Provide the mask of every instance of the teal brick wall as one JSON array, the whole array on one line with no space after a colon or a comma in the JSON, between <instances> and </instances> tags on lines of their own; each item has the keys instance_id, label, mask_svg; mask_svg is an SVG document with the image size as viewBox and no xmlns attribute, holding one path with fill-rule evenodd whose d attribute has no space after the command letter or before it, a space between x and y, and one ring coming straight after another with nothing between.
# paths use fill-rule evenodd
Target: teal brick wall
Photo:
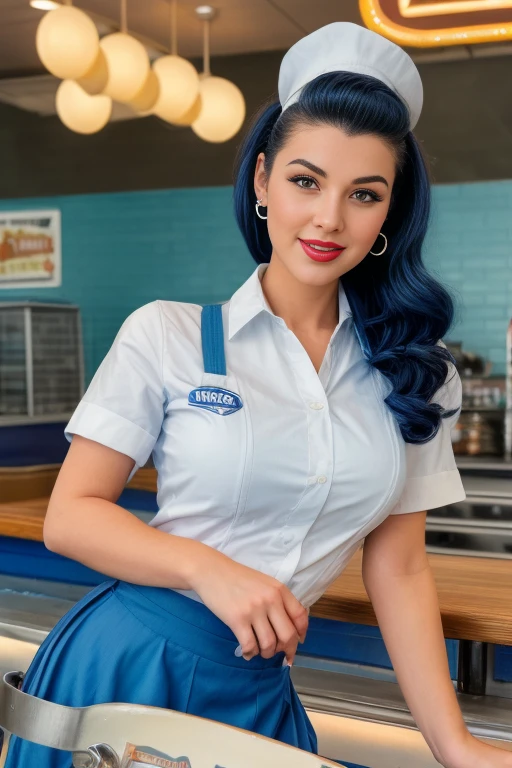
<instances>
[{"instance_id":1,"label":"teal brick wall","mask_svg":"<svg viewBox=\"0 0 512 768\"><path fill-rule=\"evenodd\" d=\"M62 284L59 288L0 290L0 301L30 299L49 301L68 301L80 305L82 315L86 376L86 385L106 353L123 320L136 308L157 298L202 303L226 300L250 274L256 265L246 248L232 213L232 189L224 187L84 195L0 201L0 210L55 208L61 209L62 227Z\"/></svg>"},{"instance_id":2,"label":"teal brick wall","mask_svg":"<svg viewBox=\"0 0 512 768\"><path fill-rule=\"evenodd\" d=\"M0 210L60 208L62 215L63 280L60 288L0 290L0 301L25 299L70 301L79 305L82 312L87 383L104 356L124 318L137 307L157 298L203 303L226 300L255 268L233 217L230 186L8 200L0 200ZM494 364L493 373L503 373L505 358L505 331L512 309L512 181L434 186L434 210L425 252L426 262L455 292L460 304L458 321L449 338L463 341L464 347L490 357Z\"/></svg>"},{"instance_id":3,"label":"teal brick wall","mask_svg":"<svg viewBox=\"0 0 512 768\"><path fill-rule=\"evenodd\" d=\"M454 292L459 304L457 321L448 337L452 340L463 342L464 348L482 355L493 362L492 374L505 374L505 339L508 322L512 315L512 181L507 181L444 185L435 187L432 223L427 239L425 253L427 263Z\"/></svg>"}]
</instances>

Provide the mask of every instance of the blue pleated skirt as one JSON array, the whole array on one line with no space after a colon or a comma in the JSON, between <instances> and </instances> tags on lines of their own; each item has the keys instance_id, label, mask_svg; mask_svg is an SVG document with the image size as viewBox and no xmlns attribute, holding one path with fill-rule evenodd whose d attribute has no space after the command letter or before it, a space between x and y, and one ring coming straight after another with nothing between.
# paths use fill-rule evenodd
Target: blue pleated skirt
<instances>
[{"instance_id":1,"label":"blue pleated skirt","mask_svg":"<svg viewBox=\"0 0 512 768\"><path fill-rule=\"evenodd\" d=\"M292 684L289 666L282 666L284 654L280 653L269 659L256 656L248 662L234 654L238 642L232 631L203 604L169 589L141 586L117 580L109 580L90 592L61 619L38 650L24 680L23 690L32 695L61 704L76 707L109 702L123 702L167 708L215 720L269 737L317 754L317 742L315 732ZM70 768L71 754L43 747L12 737L5 768Z\"/></svg>"}]
</instances>

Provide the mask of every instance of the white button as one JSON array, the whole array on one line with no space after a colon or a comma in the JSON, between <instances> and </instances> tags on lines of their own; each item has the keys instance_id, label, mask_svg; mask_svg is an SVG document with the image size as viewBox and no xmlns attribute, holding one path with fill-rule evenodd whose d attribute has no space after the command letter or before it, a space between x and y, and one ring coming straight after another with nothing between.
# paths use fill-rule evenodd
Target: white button
<instances>
[{"instance_id":1,"label":"white button","mask_svg":"<svg viewBox=\"0 0 512 768\"><path fill-rule=\"evenodd\" d=\"M321 475L317 477L317 482L321 484L325 483L327 481L327 477L325 475Z\"/></svg>"},{"instance_id":2,"label":"white button","mask_svg":"<svg viewBox=\"0 0 512 768\"><path fill-rule=\"evenodd\" d=\"M310 402L310 407L315 410L320 410L324 408L324 404L321 402L312 402L311 404Z\"/></svg>"},{"instance_id":3,"label":"white button","mask_svg":"<svg viewBox=\"0 0 512 768\"><path fill-rule=\"evenodd\" d=\"M312 485L317 483L317 478L316 476L312 476L308 478L308 485Z\"/></svg>"}]
</instances>

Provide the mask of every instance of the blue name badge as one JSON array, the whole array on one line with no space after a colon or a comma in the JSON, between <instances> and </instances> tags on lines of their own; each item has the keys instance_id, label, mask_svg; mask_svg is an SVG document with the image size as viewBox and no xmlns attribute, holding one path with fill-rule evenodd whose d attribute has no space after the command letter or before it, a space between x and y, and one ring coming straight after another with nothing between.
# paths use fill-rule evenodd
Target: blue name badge
<instances>
[{"instance_id":1,"label":"blue name badge","mask_svg":"<svg viewBox=\"0 0 512 768\"><path fill-rule=\"evenodd\" d=\"M189 394L188 401L189 405L209 410L220 415L225 416L234 413L242 408L243 404L239 395L231 391L221 388L205 386L192 390Z\"/></svg>"}]
</instances>

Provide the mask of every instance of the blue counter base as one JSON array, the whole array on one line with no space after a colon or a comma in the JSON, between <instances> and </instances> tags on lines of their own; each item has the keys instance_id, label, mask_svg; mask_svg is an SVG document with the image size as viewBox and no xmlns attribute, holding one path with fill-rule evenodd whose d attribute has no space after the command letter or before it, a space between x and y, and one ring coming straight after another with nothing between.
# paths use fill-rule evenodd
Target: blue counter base
<instances>
[{"instance_id":1,"label":"blue counter base","mask_svg":"<svg viewBox=\"0 0 512 768\"><path fill-rule=\"evenodd\" d=\"M346 622L311 617L308 631L305 643L300 646L300 653L305 655L392 670L392 664L386 649L379 627L362 625ZM458 659L458 640L446 640L446 644L451 676L453 680L457 679Z\"/></svg>"},{"instance_id":2,"label":"blue counter base","mask_svg":"<svg viewBox=\"0 0 512 768\"><path fill-rule=\"evenodd\" d=\"M95 586L105 580L105 576L78 563L48 550L42 542L33 541L8 537L0 537L0 573L15 576L40 579L91 586Z\"/></svg>"},{"instance_id":3,"label":"blue counter base","mask_svg":"<svg viewBox=\"0 0 512 768\"><path fill-rule=\"evenodd\" d=\"M494 657L494 678L496 681L510 683L512 682L512 646L495 646Z\"/></svg>"},{"instance_id":4,"label":"blue counter base","mask_svg":"<svg viewBox=\"0 0 512 768\"><path fill-rule=\"evenodd\" d=\"M69 448L69 444L64 435L64 428L68 422L54 422L56 423L27 424L12 426L0 426L0 467L21 467L51 464L59 464L63 462Z\"/></svg>"}]
</instances>

